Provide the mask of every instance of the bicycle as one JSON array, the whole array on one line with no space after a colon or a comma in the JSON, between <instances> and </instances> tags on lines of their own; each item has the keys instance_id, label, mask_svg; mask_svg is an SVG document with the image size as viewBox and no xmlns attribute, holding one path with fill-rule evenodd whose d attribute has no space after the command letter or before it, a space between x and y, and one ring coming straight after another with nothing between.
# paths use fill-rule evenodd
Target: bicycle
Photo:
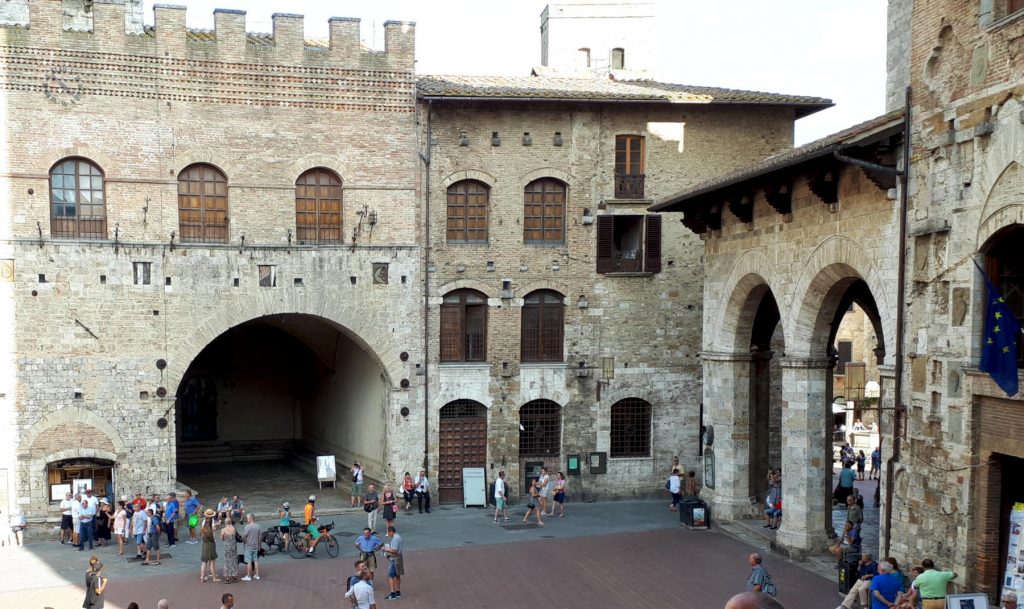
<instances>
[{"instance_id":1,"label":"bicycle","mask_svg":"<svg viewBox=\"0 0 1024 609\"><path fill-rule=\"evenodd\" d=\"M289 546L291 545L290 540L295 539L300 531L302 531L302 526L292 521L287 527L278 525L271 527L264 531L261 540L261 546L266 555L274 554L279 551L284 552L288 550L285 547L284 535L288 533L289 539Z\"/></svg>"},{"instance_id":2,"label":"bicycle","mask_svg":"<svg viewBox=\"0 0 1024 609\"><path fill-rule=\"evenodd\" d=\"M291 537L288 550L290 556L294 559L298 559L306 557L309 549L312 545L313 541L308 531L304 529L301 529L296 532L290 533ZM321 536L320 540L316 547L318 548L326 546L326 553L332 558L336 558L340 553L340 547L337 540L331 533L335 525L333 521L325 525L317 526Z\"/></svg>"}]
</instances>

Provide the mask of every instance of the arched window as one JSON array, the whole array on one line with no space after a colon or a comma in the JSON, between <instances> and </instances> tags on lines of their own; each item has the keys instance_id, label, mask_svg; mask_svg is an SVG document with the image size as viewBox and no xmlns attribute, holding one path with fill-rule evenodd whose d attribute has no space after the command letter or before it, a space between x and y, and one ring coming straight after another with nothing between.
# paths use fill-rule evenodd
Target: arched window
<instances>
[{"instance_id":1,"label":"arched window","mask_svg":"<svg viewBox=\"0 0 1024 609\"><path fill-rule=\"evenodd\" d=\"M560 455L561 408L557 403L549 400L540 399L526 403L520 409L520 432L519 451L520 457L540 457L555 456Z\"/></svg>"},{"instance_id":2,"label":"arched window","mask_svg":"<svg viewBox=\"0 0 1024 609\"><path fill-rule=\"evenodd\" d=\"M337 175L330 171L320 168L314 168L300 175L296 182L295 204L296 208L296 239L300 244L313 243L342 243L342 185Z\"/></svg>"},{"instance_id":3,"label":"arched window","mask_svg":"<svg viewBox=\"0 0 1024 609\"><path fill-rule=\"evenodd\" d=\"M561 181L549 178L543 178L529 182L524 191L524 242L531 244L562 244L565 240L565 231L566 185Z\"/></svg>"},{"instance_id":4,"label":"arched window","mask_svg":"<svg viewBox=\"0 0 1024 609\"><path fill-rule=\"evenodd\" d=\"M1024 224L1014 224L1003 229L991 238L982 249L986 256L986 270L990 281L999 291L1006 304L1013 313L1020 325L1024 328L1024 258L1021 254L1021 243L1024 243ZM1016 334L1017 349L1017 368L1024 368L1024 343L1021 332Z\"/></svg>"},{"instance_id":5,"label":"arched window","mask_svg":"<svg viewBox=\"0 0 1024 609\"><path fill-rule=\"evenodd\" d=\"M611 406L610 437L609 457L650 457L651 449L652 409L650 403L638 398L626 398Z\"/></svg>"},{"instance_id":6,"label":"arched window","mask_svg":"<svg viewBox=\"0 0 1024 609\"><path fill-rule=\"evenodd\" d=\"M178 177L179 226L180 233L179 237L182 242L217 243L226 243L228 239L228 197L226 176L217 168L208 164L193 164L181 171Z\"/></svg>"},{"instance_id":7,"label":"arched window","mask_svg":"<svg viewBox=\"0 0 1024 609\"><path fill-rule=\"evenodd\" d=\"M71 158L61 160L50 169L50 231L52 237L66 237L86 239L107 239L103 172L95 165L84 158Z\"/></svg>"},{"instance_id":8,"label":"arched window","mask_svg":"<svg viewBox=\"0 0 1024 609\"><path fill-rule=\"evenodd\" d=\"M548 290L541 290L530 293L525 297L521 318L521 362L563 362L563 353L564 303L562 294Z\"/></svg>"},{"instance_id":9,"label":"arched window","mask_svg":"<svg viewBox=\"0 0 1024 609\"><path fill-rule=\"evenodd\" d=\"M445 362L481 362L486 361L487 300L484 294L472 290L464 289L451 292L444 296L440 311L440 361Z\"/></svg>"},{"instance_id":10,"label":"arched window","mask_svg":"<svg viewBox=\"0 0 1024 609\"><path fill-rule=\"evenodd\" d=\"M621 70L625 68L624 49L622 48L614 48L611 52L611 70Z\"/></svg>"},{"instance_id":11,"label":"arched window","mask_svg":"<svg viewBox=\"0 0 1024 609\"><path fill-rule=\"evenodd\" d=\"M457 243L486 243L488 239L488 213L489 189L485 184L474 180L464 180L450 185L447 192L447 241Z\"/></svg>"}]
</instances>

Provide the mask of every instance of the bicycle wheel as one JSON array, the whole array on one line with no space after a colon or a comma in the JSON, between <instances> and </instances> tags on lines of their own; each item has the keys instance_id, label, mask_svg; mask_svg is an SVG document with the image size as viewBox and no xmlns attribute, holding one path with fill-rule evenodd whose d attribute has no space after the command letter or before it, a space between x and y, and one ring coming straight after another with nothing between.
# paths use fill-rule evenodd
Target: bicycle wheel
<instances>
[{"instance_id":1,"label":"bicycle wheel","mask_svg":"<svg viewBox=\"0 0 1024 609\"><path fill-rule=\"evenodd\" d=\"M329 536L321 545L326 545L326 552L331 558L335 558L339 556L340 552L340 548L338 542L333 536Z\"/></svg>"},{"instance_id":2,"label":"bicycle wheel","mask_svg":"<svg viewBox=\"0 0 1024 609\"><path fill-rule=\"evenodd\" d=\"M307 537L304 535L294 537L290 540L289 549L289 555L294 559L300 559L305 557L307 549Z\"/></svg>"}]
</instances>

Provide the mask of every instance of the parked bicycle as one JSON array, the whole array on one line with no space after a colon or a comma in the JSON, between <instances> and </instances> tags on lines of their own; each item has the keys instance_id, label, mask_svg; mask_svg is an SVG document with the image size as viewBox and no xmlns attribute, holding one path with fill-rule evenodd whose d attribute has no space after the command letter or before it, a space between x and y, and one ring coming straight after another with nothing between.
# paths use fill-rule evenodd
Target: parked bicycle
<instances>
[{"instance_id":1,"label":"parked bicycle","mask_svg":"<svg viewBox=\"0 0 1024 609\"><path fill-rule=\"evenodd\" d=\"M293 523L288 527L277 526L269 527L263 532L261 540L261 547L266 555L277 553L279 551L284 552L288 550L285 546L284 534L289 534L289 540L297 538L295 537L302 529L301 525Z\"/></svg>"},{"instance_id":2,"label":"parked bicycle","mask_svg":"<svg viewBox=\"0 0 1024 609\"><path fill-rule=\"evenodd\" d=\"M302 529L296 530L291 528L290 537L291 537L288 549L289 555L293 558L297 559L306 557L309 550L313 544L313 538L307 530ZM330 523L318 526L317 529L320 535L320 540L316 547L318 549L324 547L327 554L332 558L336 558L340 553L340 547L337 540L331 532L335 526L333 521Z\"/></svg>"}]
</instances>

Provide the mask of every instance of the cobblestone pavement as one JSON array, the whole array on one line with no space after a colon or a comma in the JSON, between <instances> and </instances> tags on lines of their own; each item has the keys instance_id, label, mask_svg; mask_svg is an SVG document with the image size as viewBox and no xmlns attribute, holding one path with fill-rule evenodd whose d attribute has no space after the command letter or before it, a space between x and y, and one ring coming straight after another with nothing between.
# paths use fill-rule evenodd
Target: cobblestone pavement
<instances>
[{"instance_id":1,"label":"cobblestone pavement","mask_svg":"<svg viewBox=\"0 0 1024 609\"><path fill-rule=\"evenodd\" d=\"M747 576L746 556L752 551L762 551L786 609L815 609L834 606L836 584L719 530L693 531L682 528L663 500L568 504L566 518L548 518L546 526L514 530L492 523L489 510L441 507L428 514L401 514L396 524L406 541L406 575L403 579L403 599L394 602L412 608L520 608L526 606L564 608L639 607L685 609L715 609L743 587ZM169 550L174 557L153 568L116 558L112 549L97 549L111 582L107 608L122 609L133 599L144 609L151 609L161 597L171 599L171 608L217 609L223 591L234 593L238 609L347 606L339 598L355 554L351 539L366 521L360 514L335 517L337 529L349 536L343 540L341 557L295 560L283 555L270 556L262 563L264 579L230 585L198 582L199 545L182 544ZM0 552L0 569L7 575L0 589L0 607L22 609L70 609L80 607L87 551L82 553L51 541ZM381 572L376 585L379 604L385 605L386 583ZM512 523L521 522L523 506L514 506Z\"/></svg>"}]
</instances>

